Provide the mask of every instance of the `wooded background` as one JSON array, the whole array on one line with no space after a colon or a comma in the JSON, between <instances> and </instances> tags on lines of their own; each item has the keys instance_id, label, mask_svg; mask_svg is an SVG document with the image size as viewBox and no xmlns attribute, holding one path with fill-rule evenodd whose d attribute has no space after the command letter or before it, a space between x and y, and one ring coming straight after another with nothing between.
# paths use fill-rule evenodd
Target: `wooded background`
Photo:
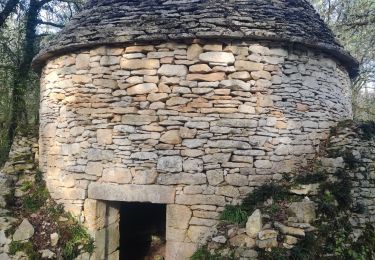
<instances>
[{"instance_id":1,"label":"wooded background","mask_svg":"<svg viewBox=\"0 0 375 260\"><path fill-rule=\"evenodd\" d=\"M38 76L31 69L31 61L40 49L82 7L84 0L0 0L0 166L4 163L17 130L25 130L36 127L38 123L39 93L39 87ZM310 0L320 14L322 18L331 28L341 43L360 63L360 72L358 77L352 82L354 115L356 120L375 120L375 0Z\"/></svg>"}]
</instances>

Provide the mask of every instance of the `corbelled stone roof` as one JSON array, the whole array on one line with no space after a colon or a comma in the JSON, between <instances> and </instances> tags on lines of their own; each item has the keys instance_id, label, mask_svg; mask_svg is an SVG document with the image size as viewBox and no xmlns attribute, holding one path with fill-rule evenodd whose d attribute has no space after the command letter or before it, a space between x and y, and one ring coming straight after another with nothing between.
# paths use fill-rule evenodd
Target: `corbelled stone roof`
<instances>
[{"instance_id":1,"label":"corbelled stone roof","mask_svg":"<svg viewBox=\"0 0 375 260\"><path fill-rule=\"evenodd\" d=\"M43 66L46 60L52 56L81 48L107 44L132 43L202 39L234 39L248 40L252 39L273 40L301 44L320 49L329 53L344 64L352 76L356 74L358 67L356 60L346 52L336 40L332 32L325 24L307 0L90 0L83 9L39 54L34 61L34 66L39 67Z\"/></svg>"}]
</instances>

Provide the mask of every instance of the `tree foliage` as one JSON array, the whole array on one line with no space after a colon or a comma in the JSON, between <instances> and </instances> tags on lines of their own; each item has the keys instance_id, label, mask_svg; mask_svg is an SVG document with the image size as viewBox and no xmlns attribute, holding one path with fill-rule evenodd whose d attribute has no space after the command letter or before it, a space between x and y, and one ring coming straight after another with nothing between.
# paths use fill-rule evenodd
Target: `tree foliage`
<instances>
[{"instance_id":1,"label":"tree foliage","mask_svg":"<svg viewBox=\"0 0 375 260\"><path fill-rule=\"evenodd\" d=\"M62 27L66 21L70 19L74 13L78 11L82 3L81 0L0 0L0 165L4 162L16 132L18 128L26 127L30 124L38 124L38 106L39 100L38 96L39 90L38 76L31 69L31 63L33 58L40 48L41 43L52 34Z\"/></svg>"},{"instance_id":2,"label":"tree foliage","mask_svg":"<svg viewBox=\"0 0 375 260\"><path fill-rule=\"evenodd\" d=\"M358 77L354 80L352 85L353 97L353 108L356 119L367 120L375 120L375 0L311 0L323 19L331 28L339 40L344 46L360 63L360 72Z\"/></svg>"}]
</instances>

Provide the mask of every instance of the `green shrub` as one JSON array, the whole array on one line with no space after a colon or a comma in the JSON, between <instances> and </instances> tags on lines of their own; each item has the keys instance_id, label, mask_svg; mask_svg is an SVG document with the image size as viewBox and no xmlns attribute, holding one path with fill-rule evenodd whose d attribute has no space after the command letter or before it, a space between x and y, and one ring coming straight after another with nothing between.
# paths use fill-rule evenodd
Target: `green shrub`
<instances>
[{"instance_id":1,"label":"green shrub","mask_svg":"<svg viewBox=\"0 0 375 260\"><path fill-rule=\"evenodd\" d=\"M37 260L41 259L41 258L38 253L35 249L32 243L33 242L25 242L25 243L13 241L9 244L9 253L10 255L14 255L18 252L24 252L28 256L30 260Z\"/></svg>"},{"instance_id":2,"label":"green shrub","mask_svg":"<svg viewBox=\"0 0 375 260\"><path fill-rule=\"evenodd\" d=\"M28 193L22 200L22 204L25 210L29 212L35 212L45 205L46 201L49 197L49 195L48 190L43 186L39 186L41 187L36 187L36 189L31 191L29 195Z\"/></svg>"},{"instance_id":3,"label":"green shrub","mask_svg":"<svg viewBox=\"0 0 375 260\"><path fill-rule=\"evenodd\" d=\"M220 256L220 255L215 253L213 254L205 248L200 248L192 255L190 259L193 260L231 260L236 258L230 256L226 257L224 256Z\"/></svg>"},{"instance_id":4,"label":"green shrub","mask_svg":"<svg viewBox=\"0 0 375 260\"><path fill-rule=\"evenodd\" d=\"M82 246L82 250L91 254L93 253L94 249L94 243L91 237L81 225L77 223L64 227L61 231L63 234L63 238L65 241L63 250L62 254L64 259L73 259L79 255L80 251L80 246Z\"/></svg>"},{"instance_id":5,"label":"green shrub","mask_svg":"<svg viewBox=\"0 0 375 260\"><path fill-rule=\"evenodd\" d=\"M247 212L251 214L258 206L263 204L266 201L271 198L275 201L281 201L289 199L291 197L289 193L289 185L285 184L286 185L271 183L270 184L266 184L259 187L245 197L242 203L242 207L247 210Z\"/></svg>"}]
</instances>

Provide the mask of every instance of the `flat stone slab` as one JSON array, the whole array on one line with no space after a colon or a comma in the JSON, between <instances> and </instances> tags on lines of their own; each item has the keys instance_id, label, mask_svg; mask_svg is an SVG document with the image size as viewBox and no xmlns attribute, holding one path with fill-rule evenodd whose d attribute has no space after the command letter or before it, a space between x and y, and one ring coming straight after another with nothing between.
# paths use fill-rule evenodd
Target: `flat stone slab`
<instances>
[{"instance_id":1,"label":"flat stone slab","mask_svg":"<svg viewBox=\"0 0 375 260\"><path fill-rule=\"evenodd\" d=\"M90 183L88 190L88 197L92 199L114 201L137 202L146 202L166 204L170 204L174 203L175 195L175 188L170 187L166 186L156 185L136 185L130 184L122 185L106 183Z\"/></svg>"}]
</instances>

